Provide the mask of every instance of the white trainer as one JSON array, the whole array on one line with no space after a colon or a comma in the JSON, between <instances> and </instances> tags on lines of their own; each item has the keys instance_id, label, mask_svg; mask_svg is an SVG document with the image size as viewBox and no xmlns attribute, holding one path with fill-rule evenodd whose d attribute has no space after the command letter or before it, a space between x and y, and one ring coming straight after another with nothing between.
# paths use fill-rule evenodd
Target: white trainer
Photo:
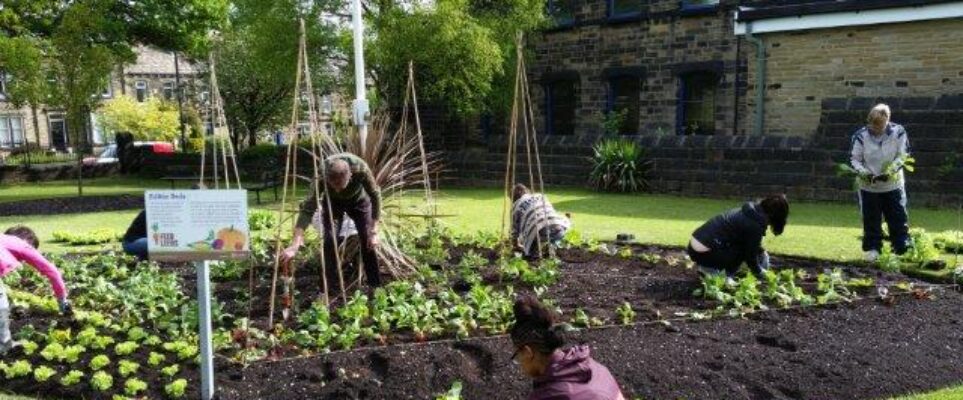
<instances>
[{"instance_id":1,"label":"white trainer","mask_svg":"<svg viewBox=\"0 0 963 400\"><path fill-rule=\"evenodd\" d=\"M864 253L865 259L866 261L871 263L876 262L880 255L880 253L876 250L869 250Z\"/></svg>"}]
</instances>

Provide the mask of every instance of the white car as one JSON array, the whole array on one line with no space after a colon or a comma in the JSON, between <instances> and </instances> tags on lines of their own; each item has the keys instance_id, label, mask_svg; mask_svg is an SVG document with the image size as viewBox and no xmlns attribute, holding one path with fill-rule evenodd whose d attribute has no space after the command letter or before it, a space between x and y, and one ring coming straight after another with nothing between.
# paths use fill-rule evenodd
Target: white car
<instances>
[{"instance_id":1,"label":"white car","mask_svg":"<svg viewBox=\"0 0 963 400\"><path fill-rule=\"evenodd\" d=\"M117 148L116 144L109 144L97 157L87 157L83 159L84 166L85 165L106 164L117 163L119 160L117 156Z\"/></svg>"}]
</instances>

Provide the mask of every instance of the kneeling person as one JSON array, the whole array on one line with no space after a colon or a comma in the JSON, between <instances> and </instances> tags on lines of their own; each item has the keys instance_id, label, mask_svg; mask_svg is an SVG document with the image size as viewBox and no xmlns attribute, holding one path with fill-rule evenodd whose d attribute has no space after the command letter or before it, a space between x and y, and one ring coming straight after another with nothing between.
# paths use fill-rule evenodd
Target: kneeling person
<instances>
[{"instance_id":1,"label":"kneeling person","mask_svg":"<svg viewBox=\"0 0 963 400\"><path fill-rule=\"evenodd\" d=\"M769 226L775 235L782 235L789 212L789 203L784 195L774 195L757 202L751 201L746 203L740 208L736 208L714 217L697 229L693 234L687 249L690 258L698 265L700 272L707 274L724 272L730 277L734 275L743 263L747 264L754 274L760 274L769 267L769 256L761 244Z\"/></svg>"},{"instance_id":2,"label":"kneeling person","mask_svg":"<svg viewBox=\"0 0 963 400\"><path fill-rule=\"evenodd\" d=\"M293 259L304 242L304 229L310 225L320 202L322 210L321 224L323 231L325 258L325 266L333 266L337 259L335 255L338 233L336 227L340 227L345 213L353 222L357 229L363 263L368 285L374 287L380 286L381 282L376 251L378 244L377 227L380 217L381 194L370 168L361 158L349 153L343 153L329 156L325 161L325 182L315 182L314 185L320 185L318 192L321 197L316 197L316 192L313 187L308 197L301 205L293 235L292 244L282 253L282 260L287 262Z\"/></svg>"},{"instance_id":3,"label":"kneeling person","mask_svg":"<svg viewBox=\"0 0 963 400\"><path fill-rule=\"evenodd\" d=\"M521 248L525 256L535 256L539 255L538 243L556 245L563 239L571 224L570 220L556 211L544 194L532 193L524 184L516 184L513 189L512 196L513 203L512 212L511 239L513 244Z\"/></svg>"}]
</instances>

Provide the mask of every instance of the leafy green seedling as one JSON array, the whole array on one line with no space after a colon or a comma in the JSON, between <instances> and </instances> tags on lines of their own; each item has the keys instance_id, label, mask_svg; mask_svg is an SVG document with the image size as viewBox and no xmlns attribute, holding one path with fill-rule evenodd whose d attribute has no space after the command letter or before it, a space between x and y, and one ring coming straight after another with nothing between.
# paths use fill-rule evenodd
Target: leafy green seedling
<instances>
[{"instance_id":1,"label":"leafy green seedling","mask_svg":"<svg viewBox=\"0 0 963 400\"><path fill-rule=\"evenodd\" d=\"M184 396L185 390L187 386L187 381L184 379L179 379L165 386L165 392L169 397L174 398L180 398Z\"/></svg>"},{"instance_id":2,"label":"leafy green seedling","mask_svg":"<svg viewBox=\"0 0 963 400\"><path fill-rule=\"evenodd\" d=\"M148 337L148 333L144 329L140 327L134 327L127 331L127 337L129 341L134 342L139 342Z\"/></svg>"},{"instance_id":3,"label":"leafy green seedling","mask_svg":"<svg viewBox=\"0 0 963 400\"><path fill-rule=\"evenodd\" d=\"M462 398L461 394L462 390L462 385L461 381L456 381L452 383L451 388L445 393L435 397L435 400L461 400Z\"/></svg>"},{"instance_id":4,"label":"leafy green seedling","mask_svg":"<svg viewBox=\"0 0 963 400\"><path fill-rule=\"evenodd\" d=\"M33 368L29 361L23 360L19 360L5 368L4 372L7 379L12 379L26 376L30 374L33 370Z\"/></svg>"},{"instance_id":5,"label":"leafy green seedling","mask_svg":"<svg viewBox=\"0 0 963 400\"><path fill-rule=\"evenodd\" d=\"M90 382L91 387L99 391L104 392L110 389L113 384L113 380L112 376L103 371L98 371L91 377Z\"/></svg>"},{"instance_id":6,"label":"leafy green seedling","mask_svg":"<svg viewBox=\"0 0 963 400\"><path fill-rule=\"evenodd\" d=\"M125 393L129 396L135 396L139 393L146 391L148 387L146 382L143 381L136 378L129 378L125 383Z\"/></svg>"},{"instance_id":7,"label":"leafy green seedling","mask_svg":"<svg viewBox=\"0 0 963 400\"><path fill-rule=\"evenodd\" d=\"M89 363L89 367L94 371L100 370L110 364L109 358L105 355L98 355L93 357Z\"/></svg>"},{"instance_id":8,"label":"leafy green seedling","mask_svg":"<svg viewBox=\"0 0 963 400\"><path fill-rule=\"evenodd\" d=\"M67 387L75 385L79 383L83 377L84 373L80 371L76 370L70 370L66 375L62 377L60 381L61 385Z\"/></svg>"},{"instance_id":9,"label":"leafy green seedling","mask_svg":"<svg viewBox=\"0 0 963 400\"><path fill-rule=\"evenodd\" d=\"M47 381L51 377L56 374L56 371L46 366L41 366L36 368L33 372L34 378L37 382L42 383Z\"/></svg>"},{"instance_id":10,"label":"leafy green seedling","mask_svg":"<svg viewBox=\"0 0 963 400\"><path fill-rule=\"evenodd\" d=\"M121 376L127 377L137 372L140 366L138 363L124 360L119 361L118 371Z\"/></svg>"},{"instance_id":11,"label":"leafy green seedling","mask_svg":"<svg viewBox=\"0 0 963 400\"><path fill-rule=\"evenodd\" d=\"M155 367L158 366L166 360L166 357L162 354L154 352L150 352L148 359L148 364Z\"/></svg>"},{"instance_id":12,"label":"leafy green seedling","mask_svg":"<svg viewBox=\"0 0 963 400\"><path fill-rule=\"evenodd\" d=\"M625 302L615 310L618 315L622 324L625 325L629 325L633 323L636 317L636 313L628 302Z\"/></svg>"},{"instance_id":13,"label":"leafy green seedling","mask_svg":"<svg viewBox=\"0 0 963 400\"><path fill-rule=\"evenodd\" d=\"M62 360L64 359L64 347L60 343L56 342L51 342L40 352L40 356L47 361Z\"/></svg>"},{"instance_id":14,"label":"leafy green seedling","mask_svg":"<svg viewBox=\"0 0 963 400\"><path fill-rule=\"evenodd\" d=\"M38 348L39 345L35 342L27 340L23 340L25 341L21 341L21 346L22 350L25 355L31 355L35 353Z\"/></svg>"},{"instance_id":15,"label":"leafy green seedling","mask_svg":"<svg viewBox=\"0 0 963 400\"><path fill-rule=\"evenodd\" d=\"M161 369L162 376L163 375L169 377L169 378L175 376L179 371L179 366L176 364L166 367Z\"/></svg>"},{"instance_id":16,"label":"leafy green seedling","mask_svg":"<svg viewBox=\"0 0 963 400\"><path fill-rule=\"evenodd\" d=\"M158 346L162 344L164 342L157 336L151 336L144 340L143 344L146 346Z\"/></svg>"},{"instance_id":17,"label":"leafy green seedling","mask_svg":"<svg viewBox=\"0 0 963 400\"><path fill-rule=\"evenodd\" d=\"M114 349L116 354L120 356L130 355L139 347L136 342L129 341L127 342L123 342L116 345Z\"/></svg>"}]
</instances>

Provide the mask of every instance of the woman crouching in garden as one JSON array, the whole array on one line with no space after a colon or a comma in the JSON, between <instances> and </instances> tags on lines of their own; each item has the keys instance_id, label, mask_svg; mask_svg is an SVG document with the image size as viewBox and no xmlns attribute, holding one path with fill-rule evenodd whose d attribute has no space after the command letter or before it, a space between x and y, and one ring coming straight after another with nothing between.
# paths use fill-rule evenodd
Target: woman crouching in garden
<instances>
[{"instance_id":1,"label":"woman crouching in garden","mask_svg":"<svg viewBox=\"0 0 963 400\"><path fill-rule=\"evenodd\" d=\"M515 351L511 358L521 369L524 374L533 379L533 389L527 399L532 400L625 400L614 378L606 367L592 359L589 347L585 345L566 346L560 325L555 325L555 318L552 312L530 297L522 297L514 304L515 322L510 332Z\"/></svg>"}]
</instances>

